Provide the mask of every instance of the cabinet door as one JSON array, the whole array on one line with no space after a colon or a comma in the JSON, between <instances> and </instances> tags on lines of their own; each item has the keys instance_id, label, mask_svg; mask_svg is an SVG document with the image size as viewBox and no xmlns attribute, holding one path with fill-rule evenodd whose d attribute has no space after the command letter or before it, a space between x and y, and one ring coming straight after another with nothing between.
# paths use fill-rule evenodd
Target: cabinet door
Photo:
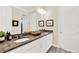
<instances>
[{"instance_id":1,"label":"cabinet door","mask_svg":"<svg viewBox=\"0 0 79 59\"><path fill-rule=\"evenodd\" d=\"M48 37L46 37L47 39L46 38L47 44L46 42L48 49L47 47L47 51L52 45L53 41L53 33L50 34L46 36Z\"/></svg>"},{"instance_id":2,"label":"cabinet door","mask_svg":"<svg viewBox=\"0 0 79 59\"><path fill-rule=\"evenodd\" d=\"M40 38L41 42L41 52L47 52L48 50L52 45L52 40L53 42L52 36L54 35L50 34L42 38Z\"/></svg>"},{"instance_id":3,"label":"cabinet door","mask_svg":"<svg viewBox=\"0 0 79 59\"><path fill-rule=\"evenodd\" d=\"M30 50L25 51L25 53L40 53L40 49L41 51L40 47L40 43L37 44L29 49Z\"/></svg>"},{"instance_id":4,"label":"cabinet door","mask_svg":"<svg viewBox=\"0 0 79 59\"><path fill-rule=\"evenodd\" d=\"M27 47L30 49L25 51L27 53L40 53L41 49L40 44L41 44L41 40L39 39L36 40L30 43L30 47Z\"/></svg>"},{"instance_id":5,"label":"cabinet door","mask_svg":"<svg viewBox=\"0 0 79 59\"><path fill-rule=\"evenodd\" d=\"M46 52L47 45L46 42L47 44L46 38L47 40L46 36L41 38L40 37L41 45L40 43L41 47L41 52L43 52L41 53Z\"/></svg>"}]
</instances>

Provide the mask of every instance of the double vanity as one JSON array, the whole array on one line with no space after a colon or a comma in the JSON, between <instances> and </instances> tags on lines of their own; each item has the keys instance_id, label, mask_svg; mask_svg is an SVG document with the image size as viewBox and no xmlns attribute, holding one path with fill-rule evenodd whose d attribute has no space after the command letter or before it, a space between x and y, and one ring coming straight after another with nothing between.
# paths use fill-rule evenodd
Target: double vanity
<instances>
[{"instance_id":1,"label":"double vanity","mask_svg":"<svg viewBox=\"0 0 79 59\"><path fill-rule=\"evenodd\" d=\"M35 36L27 34L26 35L25 34L23 38L19 38L18 40L18 38L14 38L10 41L6 41L2 43L0 43L0 53L43 53L47 52L52 45L53 39L53 31L42 31L40 35Z\"/></svg>"}]
</instances>

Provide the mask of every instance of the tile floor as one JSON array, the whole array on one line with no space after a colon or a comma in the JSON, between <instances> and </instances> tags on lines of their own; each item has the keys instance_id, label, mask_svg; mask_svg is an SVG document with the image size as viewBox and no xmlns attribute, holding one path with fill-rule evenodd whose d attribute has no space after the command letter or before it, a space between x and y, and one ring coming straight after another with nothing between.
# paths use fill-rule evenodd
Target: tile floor
<instances>
[{"instance_id":1,"label":"tile floor","mask_svg":"<svg viewBox=\"0 0 79 59\"><path fill-rule=\"evenodd\" d=\"M48 51L47 53L72 53L63 49L52 46Z\"/></svg>"}]
</instances>

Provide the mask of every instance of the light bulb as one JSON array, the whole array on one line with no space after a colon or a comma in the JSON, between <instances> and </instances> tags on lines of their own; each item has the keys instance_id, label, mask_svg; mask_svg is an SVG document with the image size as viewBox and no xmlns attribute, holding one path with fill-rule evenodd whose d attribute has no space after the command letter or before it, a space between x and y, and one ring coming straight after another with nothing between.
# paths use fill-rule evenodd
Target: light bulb
<instances>
[{"instance_id":1,"label":"light bulb","mask_svg":"<svg viewBox=\"0 0 79 59\"><path fill-rule=\"evenodd\" d=\"M23 22L22 18L21 21L22 22Z\"/></svg>"},{"instance_id":2,"label":"light bulb","mask_svg":"<svg viewBox=\"0 0 79 59\"><path fill-rule=\"evenodd\" d=\"M40 8L38 8L37 12L41 14L46 14L46 11L44 9Z\"/></svg>"}]
</instances>

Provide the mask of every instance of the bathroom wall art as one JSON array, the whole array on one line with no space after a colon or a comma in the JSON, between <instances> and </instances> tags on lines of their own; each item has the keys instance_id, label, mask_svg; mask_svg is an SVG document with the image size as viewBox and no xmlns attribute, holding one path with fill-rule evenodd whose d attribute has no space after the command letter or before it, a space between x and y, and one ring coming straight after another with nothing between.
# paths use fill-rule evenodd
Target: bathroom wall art
<instances>
[{"instance_id":1,"label":"bathroom wall art","mask_svg":"<svg viewBox=\"0 0 79 59\"><path fill-rule=\"evenodd\" d=\"M46 20L46 27L50 27L54 26L54 20L52 19L48 20Z\"/></svg>"},{"instance_id":2,"label":"bathroom wall art","mask_svg":"<svg viewBox=\"0 0 79 59\"><path fill-rule=\"evenodd\" d=\"M19 26L19 21L17 20L12 20L12 26L16 26L15 27Z\"/></svg>"},{"instance_id":3,"label":"bathroom wall art","mask_svg":"<svg viewBox=\"0 0 79 59\"><path fill-rule=\"evenodd\" d=\"M44 20L40 20L39 22L38 20L38 26L40 27L44 27Z\"/></svg>"}]
</instances>

